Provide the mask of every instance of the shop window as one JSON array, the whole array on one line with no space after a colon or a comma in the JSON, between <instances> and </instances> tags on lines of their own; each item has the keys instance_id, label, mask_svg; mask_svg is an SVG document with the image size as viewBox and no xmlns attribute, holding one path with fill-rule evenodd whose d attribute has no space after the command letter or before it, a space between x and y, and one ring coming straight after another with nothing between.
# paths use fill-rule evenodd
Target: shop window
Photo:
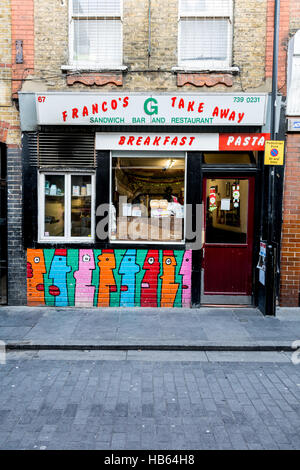
<instances>
[{"instance_id":1,"label":"shop window","mask_svg":"<svg viewBox=\"0 0 300 470\"><path fill-rule=\"evenodd\" d=\"M208 179L206 193L206 243L229 244L245 244L247 241L248 205L249 183L247 179L231 179L223 178L221 179Z\"/></svg>"},{"instance_id":2,"label":"shop window","mask_svg":"<svg viewBox=\"0 0 300 470\"><path fill-rule=\"evenodd\" d=\"M39 240L45 242L86 241L90 242L93 240L94 226L94 175L88 174L40 173L39 178Z\"/></svg>"},{"instance_id":3,"label":"shop window","mask_svg":"<svg viewBox=\"0 0 300 470\"><path fill-rule=\"evenodd\" d=\"M214 153L210 152L211 153L203 153L203 164L212 165L239 165L256 166L256 159L254 153L252 152L247 153L235 152L232 153L228 152L227 153L223 152Z\"/></svg>"},{"instance_id":4,"label":"shop window","mask_svg":"<svg viewBox=\"0 0 300 470\"><path fill-rule=\"evenodd\" d=\"M188 68L203 69L216 69L230 67L231 63L232 49L232 13L233 9L232 0L179 0L179 16L178 65Z\"/></svg>"},{"instance_id":5,"label":"shop window","mask_svg":"<svg viewBox=\"0 0 300 470\"><path fill-rule=\"evenodd\" d=\"M71 65L97 69L110 67L115 68L122 65L122 16L121 12L122 4L122 0L72 0L70 11L71 16L70 21L71 28L70 33L71 44L70 45L70 53Z\"/></svg>"},{"instance_id":6,"label":"shop window","mask_svg":"<svg viewBox=\"0 0 300 470\"><path fill-rule=\"evenodd\" d=\"M158 156L136 156L132 154L126 157L112 156L111 205L110 240L128 241L169 242L183 242L184 238L185 196L185 157L165 154Z\"/></svg>"}]
</instances>

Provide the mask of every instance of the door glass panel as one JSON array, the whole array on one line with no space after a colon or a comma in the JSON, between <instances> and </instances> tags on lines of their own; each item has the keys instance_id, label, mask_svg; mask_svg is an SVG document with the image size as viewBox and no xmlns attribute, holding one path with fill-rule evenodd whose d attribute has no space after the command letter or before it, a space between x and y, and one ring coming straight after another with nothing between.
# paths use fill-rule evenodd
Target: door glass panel
<instances>
[{"instance_id":1,"label":"door glass panel","mask_svg":"<svg viewBox=\"0 0 300 470\"><path fill-rule=\"evenodd\" d=\"M89 175L72 175L71 180L71 236L78 237L91 237L91 193L92 195L91 176Z\"/></svg>"},{"instance_id":2,"label":"door glass panel","mask_svg":"<svg viewBox=\"0 0 300 470\"><path fill-rule=\"evenodd\" d=\"M223 178L221 179L207 179L206 192L206 243L239 244L245 244L247 240L248 208L248 180L244 179L229 179Z\"/></svg>"},{"instance_id":3,"label":"door glass panel","mask_svg":"<svg viewBox=\"0 0 300 470\"><path fill-rule=\"evenodd\" d=\"M64 175L45 175L45 237L49 236L53 237L57 236L64 236L64 223L65 201L65 182Z\"/></svg>"}]
</instances>

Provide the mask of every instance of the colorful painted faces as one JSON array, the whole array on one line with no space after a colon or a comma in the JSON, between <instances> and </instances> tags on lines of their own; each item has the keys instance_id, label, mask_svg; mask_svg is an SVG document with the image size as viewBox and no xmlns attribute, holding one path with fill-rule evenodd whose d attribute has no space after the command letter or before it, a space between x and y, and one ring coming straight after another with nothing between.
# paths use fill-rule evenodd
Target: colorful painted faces
<instances>
[{"instance_id":1,"label":"colorful painted faces","mask_svg":"<svg viewBox=\"0 0 300 470\"><path fill-rule=\"evenodd\" d=\"M41 305L45 304L44 279L43 275L47 272L45 267L44 254L42 249L32 250L34 249L28 249L27 254L27 293L28 305Z\"/></svg>"},{"instance_id":2,"label":"colorful painted faces","mask_svg":"<svg viewBox=\"0 0 300 470\"><path fill-rule=\"evenodd\" d=\"M55 297L55 306L68 306L68 301L67 278L67 273L71 271L71 267L67 265L67 249L56 249L53 258L52 262L50 267L49 278L53 280L52 284L49 288L49 294Z\"/></svg>"},{"instance_id":3,"label":"colorful painted faces","mask_svg":"<svg viewBox=\"0 0 300 470\"><path fill-rule=\"evenodd\" d=\"M76 281L75 292L75 306L88 307L93 307L94 301L94 296L96 287L92 285L92 279L93 271L95 268L95 263L93 250L89 249L79 249L79 257L78 270L74 272L74 277Z\"/></svg>"},{"instance_id":4,"label":"colorful painted faces","mask_svg":"<svg viewBox=\"0 0 300 470\"><path fill-rule=\"evenodd\" d=\"M163 274L159 277L162 279L161 296L161 307L173 307L176 296L178 290L179 284L175 282L175 272L177 264L176 259L172 250L163 250Z\"/></svg>"},{"instance_id":5,"label":"colorful painted faces","mask_svg":"<svg viewBox=\"0 0 300 470\"><path fill-rule=\"evenodd\" d=\"M182 277L182 307L190 307L191 301L191 284L192 262L192 252L193 251L189 250L184 253L181 266L179 273Z\"/></svg>"},{"instance_id":6,"label":"colorful painted faces","mask_svg":"<svg viewBox=\"0 0 300 470\"><path fill-rule=\"evenodd\" d=\"M121 276L120 306L129 307L135 307L136 280L136 275L140 270L140 266L136 262L136 249L130 249L126 251L123 257L118 271Z\"/></svg>"},{"instance_id":7,"label":"colorful painted faces","mask_svg":"<svg viewBox=\"0 0 300 470\"><path fill-rule=\"evenodd\" d=\"M110 293L117 291L116 283L113 271L116 267L116 263L115 259L114 250L102 250L102 254L98 256L98 264L100 272L99 282L99 286L97 304L98 307L110 307Z\"/></svg>"},{"instance_id":8,"label":"colorful painted faces","mask_svg":"<svg viewBox=\"0 0 300 470\"><path fill-rule=\"evenodd\" d=\"M95 305L100 307L117 306L167 307L178 306L189 307L191 300L191 265L192 256L191 249L185 252L168 250L108 250L96 251L92 249L68 249L44 250L28 250L27 259L27 281L28 305L46 304L60 306L66 306L71 305L89 307ZM93 274L96 268L95 259L99 268L99 277Z\"/></svg>"},{"instance_id":9,"label":"colorful painted faces","mask_svg":"<svg viewBox=\"0 0 300 470\"><path fill-rule=\"evenodd\" d=\"M145 272L141 285L141 307L157 307L157 300L158 292L157 294L158 280L158 275L160 271L159 254L159 250L149 250L144 261L143 268Z\"/></svg>"}]
</instances>

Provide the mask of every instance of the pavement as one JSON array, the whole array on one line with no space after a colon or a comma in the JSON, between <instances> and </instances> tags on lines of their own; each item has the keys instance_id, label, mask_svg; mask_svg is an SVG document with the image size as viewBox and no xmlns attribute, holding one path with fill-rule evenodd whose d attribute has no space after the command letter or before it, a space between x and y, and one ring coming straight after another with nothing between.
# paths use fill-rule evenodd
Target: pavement
<instances>
[{"instance_id":1,"label":"pavement","mask_svg":"<svg viewBox=\"0 0 300 470\"><path fill-rule=\"evenodd\" d=\"M135 450L150 450L153 458L155 450L177 450L179 455L194 455L192 450L207 449L300 449L300 365L294 365L288 358L289 353L269 352L164 351L146 351L38 351L11 351L7 353L6 363L0 365L0 449L26 450L65 449L95 449L108 450L100 458L111 455L111 450L128 450L126 455ZM195 461L200 464L201 455L195 454Z\"/></svg>"},{"instance_id":2,"label":"pavement","mask_svg":"<svg viewBox=\"0 0 300 470\"><path fill-rule=\"evenodd\" d=\"M119 308L92 309L76 308L59 308L11 306L0 308L0 340L4 342L8 348L65 349L158 349L222 350L291 350L293 341L300 340L300 308L277 308L276 317L265 316L256 308L203 308L195 309L137 308L133 309Z\"/></svg>"},{"instance_id":3,"label":"pavement","mask_svg":"<svg viewBox=\"0 0 300 470\"><path fill-rule=\"evenodd\" d=\"M204 308L195 310L143 309L59 309L16 307L2 307L0 311L0 340L6 343L6 350L0 347L0 450L100 449L108 452L99 458L112 455L111 450L133 451L138 450L157 450L176 450L178 454L193 456L193 450L210 449L300 449L300 353L290 348L293 341L300 340L300 309L278 309L276 318L265 317L256 309L238 309ZM195 463L200 463L200 455L195 454Z\"/></svg>"}]
</instances>

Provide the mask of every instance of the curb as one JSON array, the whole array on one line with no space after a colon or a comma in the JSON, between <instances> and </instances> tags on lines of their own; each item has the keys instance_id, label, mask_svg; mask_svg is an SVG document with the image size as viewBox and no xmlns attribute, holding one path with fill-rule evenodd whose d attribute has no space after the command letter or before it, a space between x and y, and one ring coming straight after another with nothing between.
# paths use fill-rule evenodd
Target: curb
<instances>
[{"instance_id":1,"label":"curb","mask_svg":"<svg viewBox=\"0 0 300 470\"><path fill-rule=\"evenodd\" d=\"M72 350L76 351L99 350L112 350L121 351L119 350L127 351L131 350L158 351L227 351L236 352L240 351L267 352L291 352L296 350L290 346L284 345L238 345L234 346L230 345L75 345L61 345L29 344L11 343L6 345L6 350L22 351L49 350Z\"/></svg>"}]
</instances>

